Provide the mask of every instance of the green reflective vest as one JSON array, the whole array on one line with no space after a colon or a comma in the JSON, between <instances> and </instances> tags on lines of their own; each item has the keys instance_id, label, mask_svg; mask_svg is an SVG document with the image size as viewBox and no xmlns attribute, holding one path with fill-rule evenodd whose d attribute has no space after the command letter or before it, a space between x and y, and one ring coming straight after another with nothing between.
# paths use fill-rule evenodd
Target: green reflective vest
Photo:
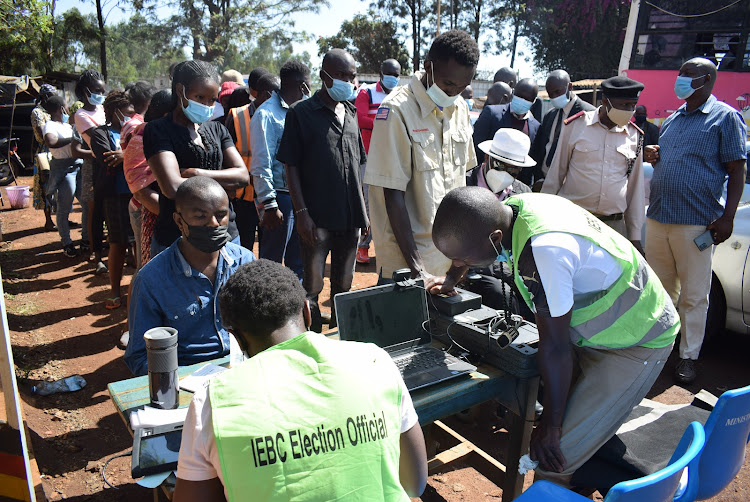
<instances>
[{"instance_id":1,"label":"green reflective vest","mask_svg":"<svg viewBox=\"0 0 750 502\"><path fill-rule=\"evenodd\" d=\"M213 379L209 388L213 427L224 485L230 502L243 500L266 501L409 501L399 480L401 386L398 371L386 352L372 344L331 340L320 334L308 332L266 350Z\"/></svg>"},{"instance_id":2,"label":"green reflective vest","mask_svg":"<svg viewBox=\"0 0 750 502\"><path fill-rule=\"evenodd\" d=\"M523 194L507 198L505 203L518 208L518 214L512 229L512 257L519 257L530 237L549 232L559 232L575 234L587 239L603 249L615 258L623 269L622 275L609 289L591 299L587 303L574 305L571 320L571 340L578 345L607 348L624 348L634 346L661 348L672 344L680 327L679 318L672 302L656 275L627 239L603 223L590 213L571 202L558 196L542 194ZM514 280L526 304L533 309L532 297L515 266Z\"/></svg>"}]
</instances>

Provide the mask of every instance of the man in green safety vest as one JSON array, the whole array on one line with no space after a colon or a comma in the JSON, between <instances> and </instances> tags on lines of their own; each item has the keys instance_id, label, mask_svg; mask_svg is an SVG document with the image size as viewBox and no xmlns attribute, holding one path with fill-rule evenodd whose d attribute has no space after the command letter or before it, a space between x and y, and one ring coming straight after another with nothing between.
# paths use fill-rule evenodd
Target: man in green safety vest
<instances>
[{"instance_id":1,"label":"man in green safety vest","mask_svg":"<svg viewBox=\"0 0 750 502\"><path fill-rule=\"evenodd\" d=\"M535 315L539 334L538 363L544 386L542 419L531 436L530 457L539 462L535 479L546 479L568 487L571 476L611 437L653 385L670 353L680 325L676 310L658 278L630 242L585 210L560 197L543 194L520 194L499 202L493 193L481 187L465 187L452 190L440 204L433 224L433 240L438 249L451 259L454 267L485 266L496 260L508 261L517 291Z\"/></svg>"},{"instance_id":2,"label":"man in green safety vest","mask_svg":"<svg viewBox=\"0 0 750 502\"><path fill-rule=\"evenodd\" d=\"M405 501L420 495L426 486L427 464L424 439L412 401L396 366L386 352L372 344L338 341L307 330L312 319L304 288L291 270L275 262L262 259L242 267L230 277L218 296L223 325L230 330L249 359L213 379L208 388L195 394L184 425L174 495L174 501L313 501L336 500L359 501Z\"/></svg>"}]
</instances>

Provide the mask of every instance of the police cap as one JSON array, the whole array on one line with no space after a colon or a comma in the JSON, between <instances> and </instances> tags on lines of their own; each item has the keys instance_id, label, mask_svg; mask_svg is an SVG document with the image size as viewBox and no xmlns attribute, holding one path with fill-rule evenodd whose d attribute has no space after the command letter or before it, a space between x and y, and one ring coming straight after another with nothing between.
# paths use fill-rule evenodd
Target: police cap
<instances>
[{"instance_id":1,"label":"police cap","mask_svg":"<svg viewBox=\"0 0 750 502\"><path fill-rule=\"evenodd\" d=\"M640 82L631 79L623 75L604 80L601 84L603 94L608 97L626 99L638 99L640 93L644 88L644 84Z\"/></svg>"}]
</instances>

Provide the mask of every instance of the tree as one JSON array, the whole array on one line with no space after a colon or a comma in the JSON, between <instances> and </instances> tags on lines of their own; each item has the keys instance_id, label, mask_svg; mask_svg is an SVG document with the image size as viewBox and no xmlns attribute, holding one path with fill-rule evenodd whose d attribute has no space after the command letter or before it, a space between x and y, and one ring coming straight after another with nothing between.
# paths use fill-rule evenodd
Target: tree
<instances>
[{"instance_id":1,"label":"tree","mask_svg":"<svg viewBox=\"0 0 750 502\"><path fill-rule=\"evenodd\" d=\"M325 37L318 39L319 55L323 55L333 48L341 48L346 50L352 55L359 66L359 73L379 73L381 64L384 59L391 58L396 59L401 64L403 73L407 74L410 68L408 51L398 36L396 25L391 21L384 21L372 20L377 15L371 11L368 15L357 15L351 20L342 22L340 31L332 37Z\"/></svg>"},{"instance_id":2,"label":"tree","mask_svg":"<svg viewBox=\"0 0 750 502\"><path fill-rule=\"evenodd\" d=\"M46 37L52 33L52 18L49 14L49 7L47 2L40 0L0 0L0 47L0 73L8 75L18 75L38 71L44 67L46 44Z\"/></svg>"},{"instance_id":3,"label":"tree","mask_svg":"<svg viewBox=\"0 0 750 502\"><path fill-rule=\"evenodd\" d=\"M270 3L263 0L172 0L179 13L172 18L174 25L180 27L182 36L186 38L192 49L193 58L222 64L227 52L232 50L232 46L240 47L283 27L287 34L296 37L301 35L293 30L295 24L289 19L290 14L303 12L318 13L321 6L328 6L328 0L276 0ZM131 0L136 8L152 8L159 0Z\"/></svg>"},{"instance_id":4,"label":"tree","mask_svg":"<svg viewBox=\"0 0 750 502\"><path fill-rule=\"evenodd\" d=\"M420 62L422 51L424 44L423 25L432 9L429 0L374 0L371 4L372 10L376 9L385 15L397 19L404 21L396 27L406 32L411 32L412 45L413 55L412 53L414 71L418 71L420 67Z\"/></svg>"},{"instance_id":5,"label":"tree","mask_svg":"<svg viewBox=\"0 0 750 502\"><path fill-rule=\"evenodd\" d=\"M282 30L277 30L256 39L253 44L231 45L225 55L222 70L231 69L236 69L244 73L248 73L254 68L260 66L266 68L271 72L277 74L284 63L291 59L296 59L304 63L312 69L310 54L305 52L296 56L293 52L293 38Z\"/></svg>"},{"instance_id":6,"label":"tree","mask_svg":"<svg viewBox=\"0 0 750 502\"><path fill-rule=\"evenodd\" d=\"M630 9L630 0L528 0L526 15L522 19L522 34L527 37L531 43L536 65L540 69L550 71L559 68L566 69L574 80L589 78L604 78L616 75Z\"/></svg>"}]
</instances>

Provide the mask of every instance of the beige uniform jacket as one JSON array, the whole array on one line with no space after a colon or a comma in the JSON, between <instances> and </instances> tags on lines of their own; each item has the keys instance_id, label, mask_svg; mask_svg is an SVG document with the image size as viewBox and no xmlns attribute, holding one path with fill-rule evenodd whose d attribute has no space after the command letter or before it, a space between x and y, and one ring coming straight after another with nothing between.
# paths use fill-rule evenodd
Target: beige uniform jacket
<instances>
[{"instance_id":1,"label":"beige uniform jacket","mask_svg":"<svg viewBox=\"0 0 750 502\"><path fill-rule=\"evenodd\" d=\"M394 270L408 266L398 246L386 211L383 188L403 191L415 242L427 272L434 275L444 275L452 264L433 244L431 235L434 216L443 197L454 188L464 186L466 171L477 165L467 104L462 98L453 105L440 110L427 94L420 80L424 72L417 72L408 85L396 88L383 101L375 117L364 181L368 186L371 223L378 265L384 278L390 278Z\"/></svg>"},{"instance_id":2,"label":"beige uniform jacket","mask_svg":"<svg viewBox=\"0 0 750 502\"><path fill-rule=\"evenodd\" d=\"M570 122L562 128L557 149L550 166L541 191L545 193L557 194L572 201L594 214L606 216L623 212L627 238L640 241L642 226L645 220L645 200L642 155L638 156L628 177L627 172L628 161L635 157L638 143L638 130L630 123L623 127L616 126L609 129L599 121L599 107Z\"/></svg>"}]
</instances>

